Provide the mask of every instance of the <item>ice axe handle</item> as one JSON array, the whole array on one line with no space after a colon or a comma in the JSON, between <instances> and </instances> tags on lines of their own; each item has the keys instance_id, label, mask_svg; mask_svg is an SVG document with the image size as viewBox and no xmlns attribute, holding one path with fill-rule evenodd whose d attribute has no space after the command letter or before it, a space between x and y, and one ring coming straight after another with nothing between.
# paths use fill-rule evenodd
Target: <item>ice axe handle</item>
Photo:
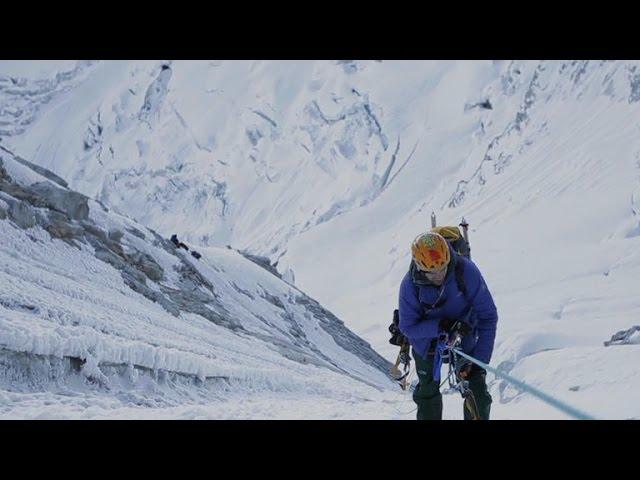
<instances>
[{"instance_id":1,"label":"ice axe handle","mask_svg":"<svg viewBox=\"0 0 640 480\"><path fill-rule=\"evenodd\" d=\"M469 225L466 221L464 217L463 217L459 226L462 227L462 231L464 239L468 249L468 257L471 258L470 249L469 239L468 234L468 229Z\"/></svg>"}]
</instances>

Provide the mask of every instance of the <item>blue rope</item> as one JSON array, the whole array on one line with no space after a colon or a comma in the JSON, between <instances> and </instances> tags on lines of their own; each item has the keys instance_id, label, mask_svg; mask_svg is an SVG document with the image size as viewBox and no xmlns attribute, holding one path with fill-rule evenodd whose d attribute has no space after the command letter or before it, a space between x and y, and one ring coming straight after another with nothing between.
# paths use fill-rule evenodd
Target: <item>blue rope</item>
<instances>
[{"instance_id":1,"label":"blue rope","mask_svg":"<svg viewBox=\"0 0 640 480\"><path fill-rule=\"evenodd\" d=\"M522 391L527 392L547 403L577 419L586 420L596 420L593 416L587 414L539 390L505 373L499 371L480 361L456 348L452 348L451 350L484 369L491 372L498 377L502 377Z\"/></svg>"},{"instance_id":2,"label":"blue rope","mask_svg":"<svg viewBox=\"0 0 640 480\"><path fill-rule=\"evenodd\" d=\"M441 373L441 369L445 355L448 358L449 347L448 342L448 338L447 334L441 334L438 338L438 342L436 346L434 357L433 376L434 381L440 383Z\"/></svg>"}]
</instances>

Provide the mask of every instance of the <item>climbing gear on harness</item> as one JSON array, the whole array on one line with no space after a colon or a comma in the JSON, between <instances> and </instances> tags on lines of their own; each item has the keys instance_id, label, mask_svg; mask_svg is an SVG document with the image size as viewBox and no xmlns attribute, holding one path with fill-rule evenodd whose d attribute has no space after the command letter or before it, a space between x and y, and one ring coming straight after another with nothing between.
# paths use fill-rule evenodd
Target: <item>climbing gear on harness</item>
<instances>
[{"instance_id":1,"label":"climbing gear on harness","mask_svg":"<svg viewBox=\"0 0 640 480\"><path fill-rule=\"evenodd\" d=\"M467 335L472 331L472 327L466 322L462 320L457 320L459 321L456 321L451 329L451 333L457 334L463 337Z\"/></svg>"},{"instance_id":2,"label":"climbing gear on harness","mask_svg":"<svg viewBox=\"0 0 640 480\"><path fill-rule=\"evenodd\" d=\"M395 381L399 383L400 387L405 390L407 386L407 378L410 372L410 362L411 362L409 353L410 349L410 345L408 340L401 332L399 328L399 310L394 310L392 323L389 327L389 331L392 335L388 342L392 344L401 347L395 363L391 369L391 374ZM401 363L403 367L402 372L398 367Z\"/></svg>"},{"instance_id":3,"label":"climbing gear on harness","mask_svg":"<svg viewBox=\"0 0 640 480\"><path fill-rule=\"evenodd\" d=\"M398 382L402 390L406 390L407 386L407 378L410 372L410 346L407 341L401 348L395 363L391 369L391 374L396 382ZM401 363L403 367L402 372L398 367Z\"/></svg>"},{"instance_id":4,"label":"climbing gear on harness","mask_svg":"<svg viewBox=\"0 0 640 480\"><path fill-rule=\"evenodd\" d=\"M454 334L459 333L463 337L467 335L471 332L472 328L468 323L463 320L447 318L443 318L439 323L439 329L450 334Z\"/></svg>"},{"instance_id":5,"label":"climbing gear on harness","mask_svg":"<svg viewBox=\"0 0 640 480\"><path fill-rule=\"evenodd\" d=\"M456 349L462 341L462 337L458 332L454 337L452 341L443 343L442 350L442 356L449 359L449 367L447 376L440 386L448 381L450 389L459 392L464 400L464 406L469 412L473 420L480 420L477 404L473 392L469 386L469 382L467 378L471 365L470 361L456 354ZM438 370L438 382L440 377Z\"/></svg>"},{"instance_id":6,"label":"climbing gear on harness","mask_svg":"<svg viewBox=\"0 0 640 480\"><path fill-rule=\"evenodd\" d=\"M412 244L412 257L417 267L423 271L432 272L440 270L449 264L450 258L450 252L446 239L436 232L427 232L417 236Z\"/></svg>"},{"instance_id":7,"label":"climbing gear on harness","mask_svg":"<svg viewBox=\"0 0 640 480\"><path fill-rule=\"evenodd\" d=\"M439 329L445 332L449 332L451 330L453 326L456 322L456 320L448 317L440 320L439 325Z\"/></svg>"},{"instance_id":8,"label":"climbing gear on harness","mask_svg":"<svg viewBox=\"0 0 640 480\"><path fill-rule=\"evenodd\" d=\"M439 382L441 377L441 369L443 363L450 363L450 353L448 343L448 333L441 333L438 337L434 357L433 371L432 376L435 382Z\"/></svg>"},{"instance_id":9,"label":"climbing gear on harness","mask_svg":"<svg viewBox=\"0 0 640 480\"><path fill-rule=\"evenodd\" d=\"M406 338L401 332L399 328L399 310L395 309L393 313L393 318L392 323L388 326L389 331L392 335L388 342L393 345L398 346L402 346L406 342Z\"/></svg>"}]
</instances>

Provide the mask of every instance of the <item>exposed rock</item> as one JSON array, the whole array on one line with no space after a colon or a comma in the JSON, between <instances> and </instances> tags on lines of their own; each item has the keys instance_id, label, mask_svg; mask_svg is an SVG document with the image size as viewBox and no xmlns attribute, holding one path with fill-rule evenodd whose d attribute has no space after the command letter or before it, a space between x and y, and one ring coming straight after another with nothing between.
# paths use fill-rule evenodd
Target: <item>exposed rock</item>
<instances>
[{"instance_id":1,"label":"exposed rock","mask_svg":"<svg viewBox=\"0 0 640 480\"><path fill-rule=\"evenodd\" d=\"M180 275L179 284L177 289L168 287L161 284L160 287L163 293L168 297L170 301L178 306L182 310L199 315L221 326L235 330L242 330L241 324L237 322L219 301L213 285L205 278L187 261L180 255L182 261L175 269Z\"/></svg>"},{"instance_id":2,"label":"exposed rock","mask_svg":"<svg viewBox=\"0 0 640 480\"><path fill-rule=\"evenodd\" d=\"M56 211L49 211L48 214L39 211L36 216L37 223L43 227L52 237L65 240L70 240L76 238L82 238L84 231L81 226L70 223L69 218L65 215Z\"/></svg>"},{"instance_id":3,"label":"exposed rock","mask_svg":"<svg viewBox=\"0 0 640 480\"><path fill-rule=\"evenodd\" d=\"M88 218L89 211L88 198L81 194L74 191L59 188L48 182L41 182L31 185L29 188L45 200L47 207L64 212L71 218L77 220L84 220Z\"/></svg>"},{"instance_id":4,"label":"exposed rock","mask_svg":"<svg viewBox=\"0 0 640 480\"><path fill-rule=\"evenodd\" d=\"M345 327L343 322L329 311L325 309L316 301L306 296L300 296L296 297L296 303L304 305L306 309L312 313L320 322L321 327L333 338L336 343L346 350L351 352L387 374L389 371L389 362L372 349L369 344Z\"/></svg>"},{"instance_id":5,"label":"exposed rock","mask_svg":"<svg viewBox=\"0 0 640 480\"><path fill-rule=\"evenodd\" d=\"M121 231L116 229L113 229L108 232L108 238L114 241L115 242L120 242L120 241L124 235L125 234Z\"/></svg>"},{"instance_id":6,"label":"exposed rock","mask_svg":"<svg viewBox=\"0 0 640 480\"><path fill-rule=\"evenodd\" d=\"M207 290L216 298L217 298L213 285L203 276L200 273L197 269L182 257L182 261L180 265L176 267L176 270L180 275L181 284L188 290L193 291L203 288Z\"/></svg>"},{"instance_id":7,"label":"exposed rock","mask_svg":"<svg viewBox=\"0 0 640 480\"><path fill-rule=\"evenodd\" d=\"M194 265L192 257L152 230L147 235L134 227L106 230L97 225L89 217L88 197L62 187L62 183L45 181L29 185L23 185L13 181L2 163L0 163L0 220L8 216L19 228L26 229L39 225L52 236L77 247L79 242L91 245L96 258L110 265L119 271L125 285L163 308L176 318L183 312L189 312L243 335L250 335L269 343L285 357L301 363L318 365L347 373L307 338L295 315L287 310L288 300L271 294L263 289L260 295L281 311L280 315L287 323L286 327L276 326L264 319L265 323L282 334L277 336L246 331L240 322L225 308L215 287ZM331 335L339 345L383 371L388 371L388 363L380 357L362 340L346 328L341 321L301 293L296 302L306 307L305 317L312 315L319 319L321 327ZM165 251L177 260L174 268L177 274L177 282L171 285L160 283L166 276L163 268L151 254L133 247L126 239L132 240L123 230ZM248 259L281 279L275 267L266 258L240 252ZM61 362L55 367L81 369L79 365ZM236 289L251 298L252 294L235 285ZM32 311L28 305L25 311Z\"/></svg>"},{"instance_id":8,"label":"exposed rock","mask_svg":"<svg viewBox=\"0 0 640 480\"><path fill-rule=\"evenodd\" d=\"M88 218L89 209L87 197L74 191L63 189L48 181L39 182L29 186L21 185L13 182L4 169L2 170L6 173L0 176L0 189L13 198L27 203L34 207L45 208L63 213L76 220L84 220Z\"/></svg>"},{"instance_id":9,"label":"exposed rock","mask_svg":"<svg viewBox=\"0 0 640 480\"><path fill-rule=\"evenodd\" d=\"M107 237L107 233L102 229L89 222L84 221L86 222L82 222L82 225L85 231L85 235L88 234L92 235L105 242L108 241Z\"/></svg>"},{"instance_id":10,"label":"exposed rock","mask_svg":"<svg viewBox=\"0 0 640 480\"><path fill-rule=\"evenodd\" d=\"M150 300L161 305L167 312L176 317L180 316L180 308L170 300L162 293L148 287L144 276L132 269L125 268L121 272L122 277L126 285L133 290L141 294Z\"/></svg>"},{"instance_id":11,"label":"exposed rock","mask_svg":"<svg viewBox=\"0 0 640 480\"><path fill-rule=\"evenodd\" d=\"M245 251L239 251L239 253L249 260L263 268L279 278L282 279L281 274L277 271L276 267L272 264L268 258L250 254Z\"/></svg>"},{"instance_id":12,"label":"exposed rock","mask_svg":"<svg viewBox=\"0 0 640 480\"><path fill-rule=\"evenodd\" d=\"M289 360L304 364L309 364L330 369L337 372L344 372L337 367L325 356L320 353L319 358L311 355L309 351L272 336L263 334L258 332L252 332L252 335L262 340L275 346L279 353ZM319 352L312 349L313 353L317 355Z\"/></svg>"},{"instance_id":13,"label":"exposed rock","mask_svg":"<svg viewBox=\"0 0 640 480\"><path fill-rule=\"evenodd\" d=\"M147 239L146 238L145 234L139 230L132 227L128 228L127 227L127 231L133 235L143 240Z\"/></svg>"},{"instance_id":14,"label":"exposed rock","mask_svg":"<svg viewBox=\"0 0 640 480\"><path fill-rule=\"evenodd\" d=\"M275 306L281 309L285 310L285 307L282 301L279 297L270 294L265 290L264 289L262 293L260 296Z\"/></svg>"},{"instance_id":15,"label":"exposed rock","mask_svg":"<svg viewBox=\"0 0 640 480\"><path fill-rule=\"evenodd\" d=\"M141 271L145 273L147 277L153 281L158 281L162 279L164 274L163 268L148 254L143 252L136 251L126 255L126 259Z\"/></svg>"},{"instance_id":16,"label":"exposed rock","mask_svg":"<svg viewBox=\"0 0 640 480\"><path fill-rule=\"evenodd\" d=\"M0 180L7 181L5 182L10 182L11 180L11 178L6 170L3 165L3 161L1 157L0 158Z\"/></svg>"},{"instance_id":17,"label":"exposed rock","mask_svg":"<svg viewBox=\"0 0 640 480\"><path fill-rule=\"evenodd\" d=\"M18 162L25 166L30 168L39 174L52 181L64 188L68 188L67 182L49 170L38 165L32 163L18 156L13 155L13 158Z\"/></svg>"},{"instance_id":18,"label":"exposed rock","mask_svg":"<svg viewBox=\"0 0 640 480\"><path fill-rule=\"evenodd\" d=\"M18 200L16 200L10 203L8 214L9 218L22 229L26 229L34 227L36 223L35 211L28 203Z\"/></svg>"},{"instance_id":19,"label":"exposed rock","mask_svg":"<svg viewBox=\"0 0 640 480\"><path fill-rule=\"evenodd\" d=\"M95 255L98 259L111 265L115 268L122 271L127 269L127 265L122 257L116 254L112 251L106 248L101 245L94 245L95 249ZM144 275L140 274L140 279L144 282Z\"/></svg>"},{"instance_id":20,"label":"exposed rock","mask_svg":"<svg viewBox=\"0 0 640 480\"><path fill-rule=\"evenodd\" d=\"M252 295L252 293L247 290L243 289L236 284L236 283L232 281L231 284L236 291L244 295L253 300L256 298Z\"/></svg>"},{"instance_id":21,"label":"exposed rock","mask_svg":"<svg viewBox=\"0 0 640 480\"><path fill-rule=\"evenodd\" d=\"M8 215L9 205L9 204L2 199L0 197L0 219L6 219Z\"/></svg>"},{"instance_id":22,"label":"exposed rock","mask_svg":"<svg viewBox=\"0 0 640 480\"><path fill-rule=\"evenodd\" d=\"M105 250L110 251L119 257L123 260L125 259L125 254L121 244L110 240L104 236L104 232L99 233L96 235L91 231L85 227L84 238L93 246L96 251L104 249Z\"/></svg>"},{"instance_id":23,"label":"exposed rock","mask_svg":"<svg viewBox=\"0 0 640 480\"><path fill-rule=\"evenodd\" d=\"M123 280L127 286L136 292L141 294L151 301L158 303L167 311L171 314L177 317L180 313L180 309L173 302L160 292L152 289L147 286L146 281L148 274L138 269L137 264L131 265L127 262L128 256L120 255L100 244L96 244L95 239L91 242L94 244L96 258L109 264L120 271ZM157 275L159 271L155 268L151 268L152 275ZM156 264L160 271L160 276L162 276L162 270L160 266ZM146 265L150 265L147 258L143 262L147 262Z\"/></svg>"},{"instance_id":24,"label":"exposed rock","mask_svg":"<svg viewBox=\"0 0 640 480\"><path fill-rule=\"evenodd\" d=\"M176 305L179 311L181 310L199 315L216 324L234 330L242 329L241 325L233 320L230 315L221 304L215 304L211 301L211 297L208 296L203 292L197 290L189 291L183 290L182 288L176 289L160 285L162 292L169 298L171 303Z\"/></svg>"},{"instance_id":25,"label":"exposed rock","mask_svg":"<svg viewBox=\"0 0 640 480\"><path fill-rule=\"evenodd\" d=\"M640 332L640 325L636 325L626 330L622 330L617 332L612 336L610 340L604 342L604 346L619 345L624 345L629 344L640 343L640 335L633 335L637 332Z\"/></svg>"}]
</instances>

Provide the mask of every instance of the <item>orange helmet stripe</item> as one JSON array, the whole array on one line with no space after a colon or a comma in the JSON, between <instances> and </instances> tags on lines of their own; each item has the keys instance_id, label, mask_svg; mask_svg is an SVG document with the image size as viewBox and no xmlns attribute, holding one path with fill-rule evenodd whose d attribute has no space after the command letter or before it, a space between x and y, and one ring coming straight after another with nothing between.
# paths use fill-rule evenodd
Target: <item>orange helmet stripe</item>
<instances>
[{"instance_id":1,"label":"orange helmet stripe","mask_svg":"<svg viewBox=\"0 0 640 480\"><path fill-rule=\"evenodd\" d=\"M414 262L423 270L431 271L434 270L439 270L444 266L448 265L450 258L450 253L448 245L445 239L439 234L435 232L428 232L420 235L416 238L412 244L412 254Z\"/></svg>"}]
</instances>

